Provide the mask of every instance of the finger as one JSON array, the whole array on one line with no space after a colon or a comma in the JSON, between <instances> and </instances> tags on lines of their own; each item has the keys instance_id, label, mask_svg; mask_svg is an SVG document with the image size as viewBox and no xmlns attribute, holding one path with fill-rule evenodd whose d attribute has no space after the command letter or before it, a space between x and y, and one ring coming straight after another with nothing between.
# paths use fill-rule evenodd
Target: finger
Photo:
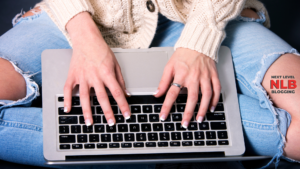
<instances>
[{"instance_id":1,"label":"finger","mask_svg":"<svg viewBox=\"0 0 300 169\"><path fill-rule=\"evenodd\" d=\"M218 76L214 76L213 78L212 76L213 93L210 106L209 105L210 112L214 112L215 109L218 103L221 91L221 86Z\"/></svg>"},{"instance_id":2,"label":"finger","mask_svg":"<svg viewBox=\"0 0 300 169\"><path fill-rule=\"evenodd\" d=\"M80 103L81 103L83 113L85 121L86 126L91 126L93 124L93 120L92 115L90 101L90 89L87 83L83 83L79 84Z\"/></svg>"},{"instance_id":3,"label":"finger","mask_svg":"<svg viewBox=\"0 0 300 169\"><path fill-rule=\"evenodd\" d=\"M155 91L154 95L155 97L159 97L163 95L168 90L170 86L170 84L173 78L173 69L172 67L167 65L164 70L163 74L158 87L157 91Z\"/></svg>"},{"instance_id":4,"label":"finger","mask_svg":"<svg viewBox=\"0 0 300 169\"><path fill-rule=\"evenodd\" d=\"M112 95L116 101L119 107L119 108L125 119L129 119L131 115L130 111L129 106L126 99L122 89L116 79L112 76L111 77L107 77L107 82L110 82L106 84L105 84L109 89Z\"/></svg>"},{"instance_id":5,"label":"finger","mask_svg":"<svg viewBox=\"0 0 300 169\"><path fill-rule=\"evenodd\" d=\"M72 100L72 92L74 84L73 79L69 78L68 78L64 86L64 111L65 113L69 113L71 110L72 102L71 104Z\"/></svg>"},{"instance_id":6,"label":"finger","mask_svg":"<svg viewBox=\"0 0 300 169\"><path fill-rule=\"evenodd\" d=\"M106 119L109 126L113 126L116 123L114 115L111 107L107 93L103 84L104 83L97 82L99 83L96 83L95 87L94 87L98 101L104 113Z\"/></svg>"},{"instance_id":7,"label":"finger","mask_svg":"<svg viewBox=\"0 0 300 169\"><path fill-rule=\"evenodd\" d=\"M161 121L163 121L167 118L172 107L181 89L179 87L171 85L168 91L166 96L160 113L160 117Z\"/></svg>"},{"instance_id":8,"label":"finger","mask_svg":"<svg viewBox=\"0 0 300 169\"><path fill-rule=\"evenodd\" d=\"M194 114L195 107L197 103L198 99L199 89L199 83L193 83L188 89L188 96L186 105L185 110L183 115L183 119L181 125L183 126L181 127L187 128L191 119Z\"/></svg>"},{"instance_id":9,"label":"finger","mask_svg":"<svg viewBox=\"0 0 300 169\"><path fill-rule=\"evenodd\" d=\"M196 118L199 123L201 123L203 120L206 113L211 100L212 94L211 82L209 78L205 78L205 80L202 80L200 83L202 96L200 104L200 109L199 107L198 113Z\"/></svg>"},{"instance_id":10,"label":"finger","mask_svg":"<svg viewBox=\"0 0 300 169\"><path fill-rule=\"evenodd\" d=\"M122 75L121 69L119 65L117 65L116 68L116 78L123 91L126 96L130 96L130 94L126 89L126 87L124 79Z\"/></svg>"}]
</instances>

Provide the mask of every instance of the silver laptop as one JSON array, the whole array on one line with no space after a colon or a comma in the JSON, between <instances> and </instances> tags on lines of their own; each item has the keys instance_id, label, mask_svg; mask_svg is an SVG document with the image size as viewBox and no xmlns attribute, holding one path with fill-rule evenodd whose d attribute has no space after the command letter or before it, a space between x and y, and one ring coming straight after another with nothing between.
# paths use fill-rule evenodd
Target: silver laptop
<instances>
[{"instance_id":1,"label":"silver laptop","mask_svg":"<svg viewBox=\"0 0 300 169\"><path fill-rule=\"evenodd\" d=\"M127 99L132 113L131 119L127 120L122 116L114 99L110 96L110 101L117 121L116 125L111 127L106 124L106 120L95 94L91 92L91 106L95 123L90 127L85 126L82 111L80 104L78 89L73 90L72 111L68 114L63 113L63 89L67 76L73 50L47 50L42 53L43 107L43 127L44 156L49 165L80 164L109 164L179 162L190 162L209 161L240 160L245 148L235 82L231 53L228 47L221 47L219 53L219 63L217 67L222 88L220 99L214 114L208 112L203 123L198 123L195 119L201 96L200 95L193 119L187 129L182 128L180 124L185 106L187 95L187 91L183 89L175 102L168 118L164 121L159 120L159 114L164 98L156 98L152 95L157 88L165 66L175 49L171 48L129 49L112 49L121 67L127 89L132 95Z\"/></svg>"}]
</instances>

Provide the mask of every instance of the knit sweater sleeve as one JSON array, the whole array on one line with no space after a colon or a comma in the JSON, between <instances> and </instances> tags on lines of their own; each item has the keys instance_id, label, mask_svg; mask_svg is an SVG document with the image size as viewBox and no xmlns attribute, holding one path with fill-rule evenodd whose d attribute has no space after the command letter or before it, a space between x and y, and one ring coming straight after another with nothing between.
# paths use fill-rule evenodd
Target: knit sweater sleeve
<instances>
[{"instance_id":1,"label":"knit sweater sleeve","mask_svg":"<svg viewBox=\"0 0 300 169\"><path fill-rule=\"evenodd\" d=\"M225 33L224 29L228 22L233 19L239 15L243 7L245 0L180 0L182 1L174 0L158 0L159 4L160 12L167 17L172 20L180 22L185 23L185 26L182 32L180 37L175 45L175 49L180 47L187 48L197 51L206 55L210 57L216 61L218 60L218 51L221 44L225 37Z\"/></svg>"},{"instance_id":2,"label":"knit sweater sleeve","mask_svg":"<svg viewBox=\"0 0 300 169\"><path fill-rule=\"evenodd\" d=\"M70 20L76 15L82 12L84 12L86 11L92 14L93 15L94 14L94 10L89 0L47 0L47 3L48 7L51 11L54 16L51 17L54 17L60 29L64 30L66 29L66 25L68 22Z\"/></svg>"}]
</instances>

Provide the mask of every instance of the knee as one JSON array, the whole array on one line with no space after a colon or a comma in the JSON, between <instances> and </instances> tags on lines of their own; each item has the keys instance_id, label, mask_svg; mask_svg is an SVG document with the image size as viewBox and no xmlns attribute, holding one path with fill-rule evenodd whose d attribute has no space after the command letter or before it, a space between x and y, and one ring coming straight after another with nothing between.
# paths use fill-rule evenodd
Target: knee
<instances>
[{"instance_id":1,"label":"knee","mask_svg":"<svg viewBox=\"0 0 300 169\"><path fill-rule=\"evenodd\" d=\"M40 7L37 7L25 13L22 17L24 18L25 17L32 16L37 13L41 11Z\"/></svg>"}]
</instances>

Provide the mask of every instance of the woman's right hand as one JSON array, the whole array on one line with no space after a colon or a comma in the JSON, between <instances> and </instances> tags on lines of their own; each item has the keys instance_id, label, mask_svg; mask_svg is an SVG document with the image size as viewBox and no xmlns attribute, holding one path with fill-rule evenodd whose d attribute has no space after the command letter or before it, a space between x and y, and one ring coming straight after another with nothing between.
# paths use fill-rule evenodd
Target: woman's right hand
<instances>
[{"instance_id":1,"label":"woman's right hand","mask_svg":"<svg viewBox=\"0 0 300 169\"><path fill-rule=\"evenodd\" d=\"M71 109L72 91L75 86L79 84L79 90L80 100L86 125L89 126L93 124L90 100L90 89L93 87L99 102L109 125L111 126L115 124L115 119L105 87L107 87L118 104L120 110L125 118L126 119L130 118L130 110L125 97L126 90L120 67L114 55L114 54L104 40L99 30L88 12L82 12L69 21L66 28L71 38L73 46L73 53L71 61L67 80L64 87L64 106L66 112L70 112Z\"/></svg>"}]
</instances>

